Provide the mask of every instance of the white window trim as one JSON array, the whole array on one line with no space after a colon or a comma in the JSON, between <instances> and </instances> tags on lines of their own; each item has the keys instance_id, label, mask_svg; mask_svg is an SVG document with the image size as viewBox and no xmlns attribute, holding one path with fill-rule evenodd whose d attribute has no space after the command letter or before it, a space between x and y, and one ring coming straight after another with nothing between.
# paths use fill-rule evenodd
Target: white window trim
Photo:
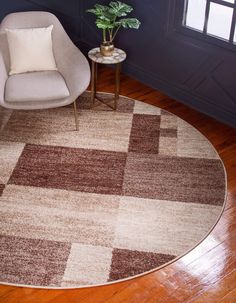
<instances>
[{"instance_id":1,"label":"white window trim","mask_svg":"<svg viewBox=\"0 0 236 303\"><path fill-rule=\"evenodd\" d=\"M204 35L205 36L209 36L219 40L223 40L225 42L236 45L236 42L232 41L234 40L235 29L236 23L236 3L233 3L227 2L223 0L206 0L205 20L204 24L203 31L189 27L186 24L186 20L188 5L188 1L190 0L185 0L184 8L184 12L182 24L185 28L192 30ZM208 21L210 10L210 5L211 3L215 3L226 6L232 8L233 8L233 14L231 24L230 35L229 40L224 39L220 37L211 35L212 34L207 33L207 29Z\"/></svg>"}]
</instances>

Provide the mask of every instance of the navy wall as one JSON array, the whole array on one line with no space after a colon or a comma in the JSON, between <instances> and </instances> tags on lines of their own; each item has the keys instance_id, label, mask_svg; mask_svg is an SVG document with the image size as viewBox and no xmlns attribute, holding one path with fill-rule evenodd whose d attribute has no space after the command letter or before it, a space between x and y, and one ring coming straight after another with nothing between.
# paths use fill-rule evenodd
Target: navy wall
<instances>
[{"instance_id":1,"label":"navy wall","mask_svg":"<svg viewBox=\"0 0 236 303\"><path fill-rule=\"evenodd\" d=\"M230 48L226 45L214 43L210 38L203 39L191 31L183 31L179 22L179 16L182 12L183 0L148 0L142 1L138 0L126 1L135 7L134 15L138 16L142 23L141 27L138 31L132 30L122 31L117 37L115 44L127 52L128 57L123 66L123 71L135 78L198 110L229 124L236 127L236 87L234 83L236 78L236 47ZM47 10L56 14L59 18L76 44L85 51L92 47L99 45L101 40L101 35L94 25L94 17L84 12L87 8L92 7L94 3L102 3L108 1L94 0L29 0L10 0L6 1L0 0L0 18L12 11L29 10Z\"/></svg>"},{"instance_id":2,"label":"navy wall","mask_svg":"<svg viewBox=\"0 0 236 303\"><path fill-rule=\"evenodd\" d=\"M4 16L11 12L26 11L39 10L52 12L54 14L58 17L69 34L75 43L80 39L80 30L81 26L80 24L81 20L80 15L82 11L80 7L82 2L78 0L21 0L0 0L0 22L4 17Z\"/></svg>"}]
</instances>

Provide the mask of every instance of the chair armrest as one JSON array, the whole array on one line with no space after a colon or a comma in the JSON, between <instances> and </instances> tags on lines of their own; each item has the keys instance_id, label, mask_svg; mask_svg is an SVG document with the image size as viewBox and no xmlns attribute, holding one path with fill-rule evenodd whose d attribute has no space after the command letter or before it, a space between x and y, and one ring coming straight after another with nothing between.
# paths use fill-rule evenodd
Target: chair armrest
<instances>
[{"instance_id":1,"label":"chair armrest","mask_svg":"<svg viewBox=\"0 0 236 303\"><path fill-rule=\"evenodd\" d=\"M71 97L75 99L86 90L90 82L90 69L89 64L85 56L81 52L78 48L73 45L73 47L70 47L63 51L60 56L57 60L57 66L59 71L64 78L68 87Z\"/></svg>"},{"instance_id":2,"label":"chair armrest","mask_svg":"<svg viewBox=\"0 0 236 303\"><path fill-rule=\"evenodd\" d=\"M8 77L5 64L3 58L2 54L0 52L0 105L4 105L4 96L5 84Z\"/></svg>"},{"instance_id":3,"label":"chair armrest","mask_svg":"<svg viewBox=\"0 0 236 303\"><path fill-rule=\"evenodd\" d=\"M3 105L4 107L4 93L6 80L8 79L8 74L6 65L4 59L3 50L4 44L3 46L4 41L2 40L4 40L2 35L0 35L0 105Z\"/></svg>"}]
</instances>

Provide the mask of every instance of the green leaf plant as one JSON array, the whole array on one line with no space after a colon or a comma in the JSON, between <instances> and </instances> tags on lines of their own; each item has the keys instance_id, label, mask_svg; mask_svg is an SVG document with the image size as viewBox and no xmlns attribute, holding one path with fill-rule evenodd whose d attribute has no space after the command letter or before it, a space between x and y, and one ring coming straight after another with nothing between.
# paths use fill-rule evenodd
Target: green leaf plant
<instances>
[{"instance_id":1,"label":"green leaf plant","mask_svg":"<svg viewBox=\"0 0 236 303\"><path fill-rule=\"evenodd\" d=\"M103 34L103 42L106 43L108 42L112 44L120 28L129 28L138 29L141 23L138 19L134 18L123 18L133 11L133 8L129 5L126 4L119 1L112 1L108 5L104 5L96 4L93 9L88 9L87 12L94 14L96 17L96 23L95 21L97 27L102 30Z\"/></svg>"}]
</instances>

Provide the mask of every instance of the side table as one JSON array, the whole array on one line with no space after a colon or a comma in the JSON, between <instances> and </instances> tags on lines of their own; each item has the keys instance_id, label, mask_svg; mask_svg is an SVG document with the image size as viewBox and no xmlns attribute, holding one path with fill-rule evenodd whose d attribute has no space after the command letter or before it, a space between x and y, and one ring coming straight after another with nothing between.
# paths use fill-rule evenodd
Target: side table
<instances>
[{"instance_id":1,"label":"side table","mask_svg":"<svg viewBox=\"0 0 236 303\"><path fill-rule=\"evenodd\" d=\"M91 102L93 107L95 103L95 99L105 104L114 110L116 110L117 106L117 100L119 99L120 87L120 80L121 62L123 62L126 58L126 54L123 50L116 48L115 49L113 55L109 57L102 56L99 48L95 48L91 50L90 50L88 54L92 64L91 86ZM115 64L116 66L115 77L115 87L114 100L114 105L112 106L97 96L97 74L98 64Z\"/></svg>"}]
</instances>

